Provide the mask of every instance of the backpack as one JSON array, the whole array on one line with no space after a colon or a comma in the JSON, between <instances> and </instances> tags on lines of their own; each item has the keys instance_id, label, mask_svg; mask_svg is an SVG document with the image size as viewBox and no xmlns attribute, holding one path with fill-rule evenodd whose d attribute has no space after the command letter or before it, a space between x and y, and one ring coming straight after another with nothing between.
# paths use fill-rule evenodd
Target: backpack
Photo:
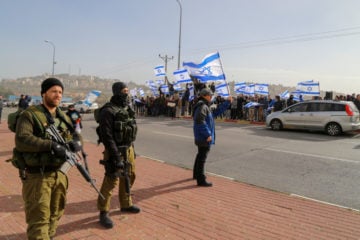
<instances>
[{"instance_id":1,"label":"backpack","mask_svg":"<svg viewBox=\"0 0 360 240\"><path fill-rule=\"evenodd\" d=\"M8 114L8 122L7 120L9 130L13 131L11 132L16 132L16 127L17 121L21 114L24 110L24 109L19 108L18 110L12 113Z\"/></svg>"}]
</instances>

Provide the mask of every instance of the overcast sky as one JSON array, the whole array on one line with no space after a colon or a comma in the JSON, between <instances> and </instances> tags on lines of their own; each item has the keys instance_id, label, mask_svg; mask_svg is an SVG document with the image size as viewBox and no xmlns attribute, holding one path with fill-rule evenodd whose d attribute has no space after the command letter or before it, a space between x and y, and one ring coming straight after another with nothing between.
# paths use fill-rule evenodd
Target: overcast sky
<instances>
[{"instance_id":1,"label":"overcast sky","mask_svg":"<svg viewBox=\"0 0 360 240\"><path fill-rule=\"evenodd\" d=\"M346 93L360 93L360 1L355 0L191 0L181 0L182 12L181 62L186 61L200 62L205 55L219 50L227 80L261 83L282 84L286 86L295 86L298 81L312 80L319 81L321 90L327 91L334 90ZM174 58L168 61L168 77L173 81L172 72L177 69L178 59L180 7L177 0L1 0L0 5L0 78L14 78L52 73L53 46L43 40L50 40L55 46L56 57L55 73L81 74L113 78L144 84L146 80L155 79L153 68L165 63L158 55Z\"/></svg>"}]
</instances>

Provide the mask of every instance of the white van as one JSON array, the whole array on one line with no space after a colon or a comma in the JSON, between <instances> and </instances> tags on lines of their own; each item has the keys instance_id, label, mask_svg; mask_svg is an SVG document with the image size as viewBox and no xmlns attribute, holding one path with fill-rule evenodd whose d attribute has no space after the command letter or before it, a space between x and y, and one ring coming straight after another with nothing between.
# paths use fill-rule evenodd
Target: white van
<instances>
[{"instance_id":1,"label":"white van","mask_svg":"<svg viewBox=\"0 0 360 240\"><path fill-rule=\"evenodd\" d=\"M321 130L332 136L340 135L341 133L360 129L359 111L353 102L347 101L315 100L297 103L280 111L274 112L266 117L266 126L274 130L289 129Z\"/></svg>"}]
</instances>

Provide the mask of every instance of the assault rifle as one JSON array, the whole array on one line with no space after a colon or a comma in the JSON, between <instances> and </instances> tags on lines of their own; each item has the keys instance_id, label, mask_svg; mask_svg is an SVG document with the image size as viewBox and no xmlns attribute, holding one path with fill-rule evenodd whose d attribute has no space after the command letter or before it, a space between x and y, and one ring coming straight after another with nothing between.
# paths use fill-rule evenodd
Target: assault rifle
<instances>
[{"instance_id":1,"label":"assault rifle","mask_svg":"<svg viewBox=\"0 0 360 240\"><path fill-rule=\"evenodd\" d=\"M129 196L130 194L130 185L129 172L129 168L130 164L128 160L127 150L129 149L129 146L123 145L125 146L118 146L118 147L120 151L123 156L123 161L124 165L122 177L124 178L125 184L125 191Z\"/></svg>"},{"instance_id":2,"label":"assault rifle","mask_svg":"<svg viewBox=\"0 0 360 240\"><path fill-rule=\"evenodd\" d=\"M60 168L59 170L66 175L70 168L74 166L75 165L79 171L86 181L90 183L91 185L96 191L102 199L106 199L104 197L95 185L95 180L91 178L87 169L87 163L85 162L86 167L85 169L81 163L80 164L81 159L86 157L86 154L82 151L81 150L82 155L80 155L80 152L75 153L71 151L70 147L69 146L65 141L56 128L54 124L50 124L46 131L49 133L53 140L60 144L66 148L66 160Z\"/></svg>"}]
</instances>

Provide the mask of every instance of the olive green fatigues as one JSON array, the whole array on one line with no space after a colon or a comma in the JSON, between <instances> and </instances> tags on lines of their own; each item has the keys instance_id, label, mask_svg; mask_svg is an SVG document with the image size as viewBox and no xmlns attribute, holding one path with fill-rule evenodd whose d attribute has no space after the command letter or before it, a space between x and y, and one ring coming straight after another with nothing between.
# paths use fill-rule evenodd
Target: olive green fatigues
<instances>
[{"instance_id":1,"label":"olive green fatigues","mask_svg":"<svg viewBox=\"0 0 360 240\"><path fill-rule=\"evenodd\" d=\"M43 106L31 106L21 114L17 123L15 139L16 149L22 156L25 166L26 178L22 180L22 192L25 208L25 213L27 225L27 236L29 240L47 240L55 235L59 220L63 214L66 202L66 195L68 187L68 177L58 170L65 160L54 157L51 153L52 140L45 130L48 125ZM52 116L55 122L55 126L59 129L62 136L66 141L70 141L72 138L70 131L62 119L71 123L69 119L59 110L63 117L61 120L58 116Z\"/></svg>"},{"instance_id":2,"label":"olive green fatigues","mask_svg":"<svg viewBox=\"0 0 360 240\"><path fill-rule=\"evenodd\" d=\"M127 208L133 206L130 194L126 193L126 187L124 178L115 176L116 170L114 162L119 161L123 158L122 154L119 148L122 146L128 146L127 153L127 159L129 163L128 173L130 185L130 189L135 180L135 158L134 149L132 144L135 139L137 130L134 111L128 106L123 107L114 100L114 95L110 102L105 104L100 111L99 118L100 138L105 147L104 155L105 165L105 174L100 191L105 198L98 197L97 206L100 211L109 212L112 193L113 189L119 184L118 194L119 192L119 201L121 208Z\"/></svg>"},{"instance_id":3,"label":"olive green fatigues","mask_svg":"<svg viewBox=\"0 0 360 240\"><path fill-rule=\"evenodd\" d=\"M127 194L125 190L125 182L123 178L116 177L105 173L102 185L100 191L105 199L102 199L100 196L98 197L97 206L100 211L104 211L108 212L110 208L110 205L112 193L117 184L119 185L118 189L119 201L121 208L126 208L132 206L132 200L131 195ZM136 175L135 174L135 166L134 151L133 147L130 147L127 152L128 154L128 160L130 164L128 171L130 183L130 187L132 186L135 180ZM106 155L107 155L105 150L104 155L104 160L107 159Z\"/></svg>"}]
</instances>

